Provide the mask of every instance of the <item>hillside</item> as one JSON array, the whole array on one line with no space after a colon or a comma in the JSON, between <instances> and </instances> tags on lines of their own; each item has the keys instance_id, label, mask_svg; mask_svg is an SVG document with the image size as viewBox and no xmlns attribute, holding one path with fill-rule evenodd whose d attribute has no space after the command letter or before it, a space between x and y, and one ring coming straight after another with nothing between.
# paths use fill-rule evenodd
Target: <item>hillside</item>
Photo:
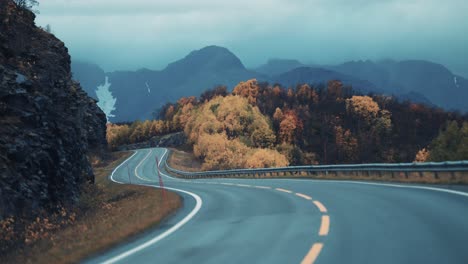
<instances>
[{"instance_id":1,"label":"hillside","mask_svg":"<svg viewBox=\"0 0 468 264\"><path fill-rule=\"evenodd\" d=\"M421 95L434 104L445 109L454 110L468 111L468 106L465 99L468 98L468 87L466 79L453 73L442 65L427 61L417 60L394 61L388 60L379 62L365 61L348 62L337 66L330 67L331 69L363 79L368 80L376 85L388 93L402 95L411 93L416 94L422 99Z\"/></svg>"},{"instance_id":2,"label":"hillside","mask_svg":"<svg viewBox=\"0 0 468 264\"><path fill-rule=\"evenodd\" d=\"M272 76L272 81L283 85L287 87L293 87L299 84L322 85L326 84L329 80L340 80L344 85L351 86L360 91L364 93L371 92L378 92L382 93L384 91L381 90L371 82L365 80L361 80L351 76L334 71L322 68L306 67L300 67L273 77Z\"/></svg>"},{"instance_id":3,"label":"hillside","mask_svg":"<svg viewBox=\"0 0 468 264\"><path fill-rule=\"evenodd\" d=\"M466 141L468 117L419 104L400 101L394 97L376 94L367 96L346 86L337 81L331 81L325 86L300 85L293 89L288 89L255 80L248 80L237 85L231 94L226 93L221 90L215 90L199 99L193 97L181 98L175 103L166 105L159 120L136 122L130 125L109 125L108 141L114 148L120 145L145 141L153 137L175 132L184 131L196 157L203 163L202 168L208 169L244 168L251 167L270 167L279 165L268 161L278 153L286 157L290 165L319 164L376 163L413 162L419 153L428 160L427 149L433 150L438 148L443 150L434 152L445 153L452 143L444 139L439 140L438 147L433 144L434 140L451 120L451 135L460 134L451 138L460 138L460 142ZM461 149L457 152L466 153L464 142ZM253 155L263 149L271 152Z\"/></svg>"},{"instance_id":4,"label":"hillside","mask_svg":"<svg viewBox=\"0 0 468 264\"><path fill-rule=\"evenodd\" d=\"M154 111L161 107L167 102L174 101L183 96L196 96L206 89L212 88L218 84L225 84L231 87L236 84L239 80L252 78L257 76L257 74L246 69L239 59L227 49L215 46L211 46L192 52L184 58L170 64L164 69L160 71L156 71L145 69L139 70L134 72L130 71L119 71L107 73L111 84L110 89L113 95L117 98L116 105L115 118L109 119L114 122L151 118ZM77 80L81 80L78 75Z\"/></svg>"},{"instance_id":5,"label":"hillside","mask_svg":"<svg viewBox=\"0 0 468 264\"><path fill-rule=\"evenodd\" d=\"M87 155L92 153L101 153L106 147L106 121L104 113L97 107L96 102L85 93L78 84L71 80L70 57L64 43L34 24L35 15L30 11L18 8L12 1L0 1L0 157L0 219L12 215L23 215L31 218L40 210L54 208L59 205L73 204L78 198L85 183L94 183L94 176Z\"/></svg>"},{"instance_id":6,"label":"hillside","mask_svg":"<svg viewBox=\"0 0 468 264\"><path fill-rule=\"evenodd\" d=\"M279 59L269 59L266 63L254 69L257 72L270 76L270 77L282 74L300 67L304 67L307 66L303 64L297 60Z\"/></svg>"},{"instance_id":7,"label":"hillside","mask_svg":"<svg viewBox=\"0 0 468 264\"><path fill-rule=\"evenodd\" d=\"M455 75L443 66L427 61L383 61L379 62L367 61L354 61L332 66L308 66L296 60L273 59L254 70L247 69L238 57L226 48L215 46L209 46L192 52L182 59L171 63L163 70L157 71L146 69L141 69L137 71L118 71L107 73L95 65L87 63L74 62L72 66L75 78L80 81L90 95L94 97L98 86L104 84L106 75L110 84L109 91L116 100L114 117L109 117L111 122L132 121L138 119L144 120L153 117L153 113L162 107L166 102L175 101L184 96L198 96L204 91L221 84L227 86L230 91L240 81L255 78L259 81L266 81L272 83L278 83L286 87L304 83L315 85L324 85L331 80L340 80L343 84L363 93L377 93L397 96L402 101L407 100L432 106L437 106L449 110L468 111L468 106L463 99L468 97L468 81L460 76Z\"/></svg>"}]
</instances>

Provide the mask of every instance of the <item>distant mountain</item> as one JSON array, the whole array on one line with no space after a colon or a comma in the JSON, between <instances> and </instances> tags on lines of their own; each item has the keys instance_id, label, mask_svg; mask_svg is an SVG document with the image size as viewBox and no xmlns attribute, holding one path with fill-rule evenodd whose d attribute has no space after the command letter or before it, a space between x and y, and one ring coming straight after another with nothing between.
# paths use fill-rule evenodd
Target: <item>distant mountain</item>
<instances>
[{"instance_id":1,"label":"distant mountain","mask_svg":"<svg viewBox=\"0 0 468 264\"><path fill-rule=\"evenodd\" d=\"M366 80L361 80L351 76L330 70L321 68L307 67L301 67L276 76L272 78L273 82L288 86L296 86L297 84L301 84L306 83L315 85L320 84L325 84L331 80L338 80L342 81L344 85L353 86L355 89L365 93L370 92L382 92L374 84Z\"/></svg>"},{"instance_id":2,"label":"distant mountain","mask_svg":"<svg viewBox=\"0 0 468 264\"><path fill-rule=\"evenodd\" d=\"M451 110L457 110L468 111L468 105L467 101L468 95L468 89L467 80L460 76L455 75L442 65L427 61L417 60L394 61L388 60L379 62L363 61L349 62L329 68L362 79L368 80L384 90L388 93L399 95L412 94L418 94L423 95L431 102L440 107Z\"/></svg>"},{"instance_id":3,"label":"distant mountain","mask_svg":"<svg viewBox=\"0 0 468 264\"><path fill-rule=\"evenodd\" d=\"M468 112L468 105L465 101L468 96L468 80L453 74L443 66L435 63L424 61L403 61L399 62L390 60L376 62L370 61L354 61L332 66L307 66L296 60L273 59L254 70L247 69L238 57L226 48L215 46L209 46L190 53L185 57L170 64L162 70L158 71L146 69L135 71L118 71L106 73L96 65L82 62L73 62L72 69L74 78L80 81L85 90L93 97L97 98L96 87L104 84L107 76L109 88L104 100L116 98L114 117L108 118L112 122L120 122L151 118L153 112L168 102L173 102L184 96L198 96L204 91L220 84L225 85L231 90L238 82L254 78L260 81L267 81L271 83L279 83L285 86L294 86L301 83L318 84L325 84L330 80L339 80L355 89L365 93L369 92L382 93L396 96L403 100L408 100L429 105L435 105L448 109L456 109Z\"/></svg>"},{"instance_id":4,"label":"distant mountain","mask_svg":"<svg viewBox=\"0 0 468 264\"><path fill-rule=\"evenodd\" d=\"M113 95L117 98L116 105L115 118L109 119L114 122L151 118L151 114L160 107L166 103L175 101L184 96L198 96L204 91L220 84L225 85L232 89L238 82L252 78L267 79L262 75L245 68L240 59L227 49L222 47L214 46L209 46L202 49L194 51L189 54L184 58L170 64L164 69L160 71L156 71L145 69L134 71L118 71L107 74L111 85L110 89Z\"/></svg>"},{"instance_id":5,"label":"distant mountain","mask_svg":"<svg viewBox=\"0 0 468 264\"><path fill-rule=\"evenodd\" d=\"M94 97L92 98L97 99L96 91L96 87L104 83L105 79L105 74L104 70L97 65L90 63L78 61L73 61L71 65L73 79L79 80L83 89L87 92L89 96Z\"/></svg>"},{"instance_id":6,"label":"distant mountain","mask_svg":"<svg viewBox=\"0 0 468 264\"><path fill-rule=\"evenodd\" d=\"M296 60L280 59L270 59L266 64L262 65L255 69L256 72L262 73L269 76L275 76L295 69L298 68L307 66Z\"/></svg>"}]
</instances>

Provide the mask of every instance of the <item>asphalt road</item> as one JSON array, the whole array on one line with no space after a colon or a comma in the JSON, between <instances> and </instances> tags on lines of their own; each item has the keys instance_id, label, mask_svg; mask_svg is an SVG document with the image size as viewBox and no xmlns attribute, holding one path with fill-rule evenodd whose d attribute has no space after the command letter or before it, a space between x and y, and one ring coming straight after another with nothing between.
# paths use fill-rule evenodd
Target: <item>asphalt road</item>
<instances>
[{"instance_id":1,"label":"asphalt road","mask_svg":"<svg viewBox=\"0 0 468 264\"><path fill-rule=\"evenodd\" d=\"M468 191L462 187L458 191L429 187L420 187L415 185L381 184L339 181L270 179L223 179L186 181L170 177L166 171L162 176L166 188L174 188L185 199L183 208L157 228L86 261L86 263L281 263L455 263L468 264ZM159 185L155 167L155 156L165 159L165 149L146 149L139 151L113 172L112 180L119 182L131 182L135 184Z\"/></svg>"}]
</instances>

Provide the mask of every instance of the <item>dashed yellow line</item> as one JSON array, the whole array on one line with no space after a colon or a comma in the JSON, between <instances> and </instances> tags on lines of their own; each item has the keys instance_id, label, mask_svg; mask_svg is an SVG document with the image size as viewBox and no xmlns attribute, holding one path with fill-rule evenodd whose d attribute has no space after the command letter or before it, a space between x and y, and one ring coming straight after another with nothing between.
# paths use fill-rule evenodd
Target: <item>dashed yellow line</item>
<instances>
[{"instance_id":1,"label":"dashed yellow line","mask_svg":"<svg viewBox=\"0 0 468 264\"><path fill-rule=\"evenodd\" d=\"M292 193L292 191L280 188L276 188L277 191L288 193Z\"/></svg>"},{"instance_id":2,"label":"dashed yellow line","mask_svg":"<svg viewBox=\"0 0 468 264\"><path fill-rule=\"evenodd\" d=\"M321 226L320 227L319 234L320 236L324 236L328 235L330 224L330 219L328 215L323 215L325 216L322 216Z\"/></svg>"},{"instance_id":3,"label":"dashed yellow line","mask_svg":"<svg viewBox=\"0 0 468 264\"><path fill-rule=\"evenodd\" d=\"M319 255L323 247L323 243L314 243L312 247L308 253L304 258L301 263L302 264L313 264Z\"/></svg>"},{"instance_id":4,"label":"dashed yellow line","mask_svg":"<svg viewBox=\"0 0 468 264\"><path fill-rule=\"evenodd\" d=\"M313 264L318 257L323 247L323 243L314 243L309 251L300 264ZM330 228L330 217L327 215L322 215L320 228L319 231L319 236L327 236L329 232ZM264 186L252 185L240 184L236 184L230 183L223 182L219 183L214 184L220 184L229 186L250 187L261 189L273 189L272 187ZM312 200L312 197L309 196L302 193L295 193L289 190L280 188L275 188L275 190L282 192L291 194L293 193L297 196L307 200ZM315 205L320 211L322 213L327 213L327 208L319 201L312 201Z\"/></svg>"},{"instance_id":5,"label":"dashed yellow line","mask_svg":"<svg viewBox=\"0 0 468 264\"><path fill-rule=\"evenodd\" d=\"M320 211L320 212L325 213L327 213L327 209L326 208L322 203L318 201L315 201L313 202Z\"/></svg>"},{"instance_id":6,"label":"dashed yellow line","mask_svg":"<svg viewBox=\"0 0 468 264\"><path fill-rule=\"evenodd\" d=\"M312 198L311 197L301 193L296 193L296 196L303 198L307 200L312 200Z\"/></svg>"},{"instance_id":7,"label":"dashed yellow line","mask_svg":"<svg viewBox=\"0 0 468 264\"><path fill-rule=\"evenodd\" d=\"M255 188L262 189L271 189L271 187L265 186L254 186Z\"/></svg>"}]
</instances>

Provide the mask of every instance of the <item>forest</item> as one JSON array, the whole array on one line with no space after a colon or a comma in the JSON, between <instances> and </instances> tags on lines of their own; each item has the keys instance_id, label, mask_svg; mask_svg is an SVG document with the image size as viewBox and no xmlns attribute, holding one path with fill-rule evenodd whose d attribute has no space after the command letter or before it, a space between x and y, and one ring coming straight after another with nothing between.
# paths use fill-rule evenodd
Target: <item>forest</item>
<instances>
[{"instance_id":1,"label":"forest","mask_svg":"<svg viewBox=\"0 0 468 264\"><path fill-rule=\"evenodd\" d=\"M198 97L184 97L173 103L168 103L161 109L157 120L137 121L130 124L108 124L107 138L111 149L122 145L145 141L154 136L183 131L187 135L188 143L196 157L202 161L204 170L221 169L271 167L293 165L326 164L415 162L457 160L468 160L468 116L408 101L402 102L391 96L374 94L363 95L349 87L343 86L340 81L331 81L326 85L313 86L305 84L287 88L277 84L261 83L253 79L238 84L230 94L225 86L219 86L205 92Z\"/></svg>"}]
</instances>

